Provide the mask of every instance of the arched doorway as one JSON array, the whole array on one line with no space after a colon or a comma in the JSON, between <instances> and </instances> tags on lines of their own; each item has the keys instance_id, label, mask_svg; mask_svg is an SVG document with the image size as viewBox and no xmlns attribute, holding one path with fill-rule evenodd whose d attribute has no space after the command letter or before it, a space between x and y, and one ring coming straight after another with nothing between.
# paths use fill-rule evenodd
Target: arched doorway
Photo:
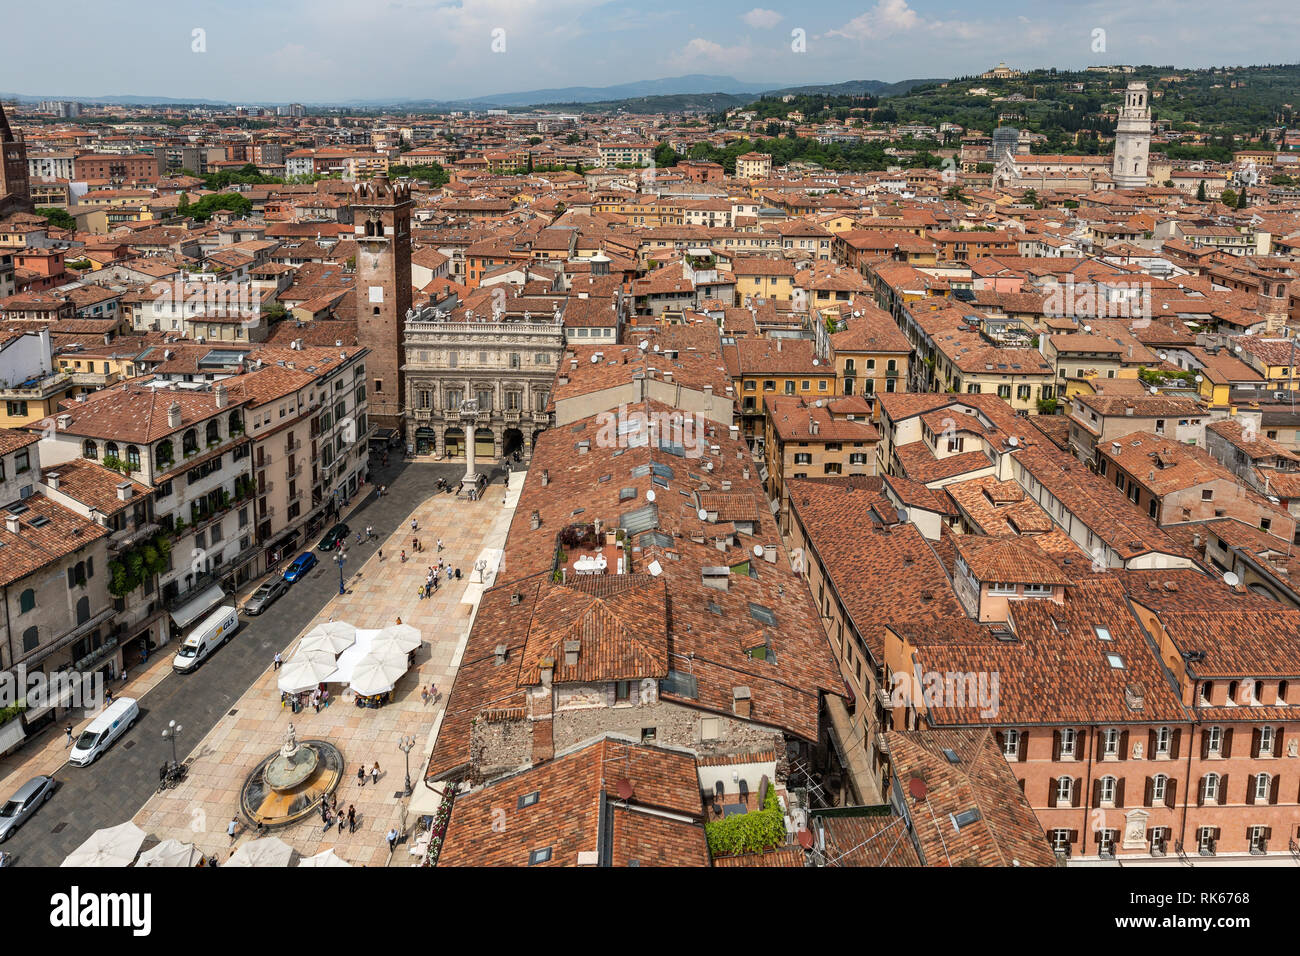
<instances>
[{"instance_id":1,"label":"arched doorway","mask_svg":"<svg viewBox=\"0 0 1300 956\"><path fill-rule=\"evenodd\" d=\"M423 426L416 429L415 434L416 455L428 455L433 453L436 441L436 434L433 429L426 426Z\"/></svg>"},{"instance_id":2,"label":"arched doorway","mask_svg":"<svg viewBox=\"0 0 1300 956\"><path fill-rule=\"evenodd\" d=\"M445 454L447 458L464 458L466 449L464 429L459 428L448 428L444 434L445 448Z\"/></svg>"},{"instance_id":3,"label":"arched doorway","mask_svg":"<svg viewBox=\"0 0 1300 956\"><path fill-rule=\"evenodd\" d=\"M491 429L481 428L475 431L475 455L479 461L495 459L495 439Z\"/></svg>"},{"instance_id":4,"label":"arched doorway","mask_svg":"<svg viewBox=\"0 0 1300 956\"><path fill-rule=\"evenodd\" d=\"M524 436L521 430L516 428L508 428L503 433L503 455L508 458L517 451L523 451Z\"/></svg>"}]
</instances>

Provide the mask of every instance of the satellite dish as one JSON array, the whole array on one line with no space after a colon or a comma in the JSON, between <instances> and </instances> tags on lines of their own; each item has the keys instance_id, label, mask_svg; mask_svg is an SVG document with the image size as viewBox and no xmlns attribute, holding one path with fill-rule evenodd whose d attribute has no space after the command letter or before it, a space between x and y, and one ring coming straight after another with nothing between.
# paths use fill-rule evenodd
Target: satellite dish
<instances>
[{"instance_id":1,"label":"satellite dish","mask_svg":"<svg viewBox=\"0 0 1300 956\"><path fill-rule=\"evenodd\" d=\"M1199 375L1195 375L1195 381L1200 384L1203 380L1203 376Z\"/></svg>"},{"instance_id":2,"label":"satellite dish","mask_svg":"<svg viewBox=\"0 0 1300 956\"><path fill-rule=\"evenodd\" d=\"M1012 447L1019 447L1019 439L1015 436L1010 436L1008 439L1008 444Z\"/></svg>"},{"instance_id":3,"label":"satellite dish","mask_svg":"<svg viewBox=\"0 0 1300 956\"><path fill-rule=\"evenodd\" d=\"M909 780L908 787L909 795L915 800L921 800L925 799L928 789L926 784L922 778L918 777L913 777Z\"/></svg>"},{"instance_id":4,"label":"satellite dish","mask_svg":"<svg viewBox=\"0 0 1300 956\"><path fill-rule=\"evenodd\" d=\"M641 351L645 351L648 348L649 342L644 340L639 343L638 347Z\"/></svg>"},{"instance_id":5,"label":"satellite dish","mask_svg":"<svg viewBox=\"0 0 1300 956\"><path fill-rule=\"evenodd\" d=\"M656 497L654 490L651 489L646 491L645 495L645 499L649 502L654 502Z\"/></svg>"},{"instance_id":6,"label":"satellite dish","mask_svg":"<svg viewBox=\"0 0 1300 956\"><path fill-rule=\"evenodd\" d=\"M699 520L703 521L707 520L708 513L705 509L701 508L697 510L697 516Z\"/></svg>"},{"instance_id":7,"label":"satellite dish","mask_svg":"<svg viewBox=\"0 0 1300 956\"><path fill-rule=\"evenodd\" d=\"M820 364L819 359L813 357L812 361L812 365L817 366Z\"/></svg>"},{"instance_id":8,"label":"satellite dish","mask_svg":"<svg viewBox=\"0 0 1300 956\"><path fill-rule=\"evenodd\" d=\"M1230 587L1236 587L1239 583L1239 577L1235 572L1229 571L1223 575L1224 583Z\"/></svg>"},{"instance_id":9,"label":"satellite dish","mask_svg":"<svg viewBox=\"0 0 1300 956\"><path fill-rule=\"evenodd\" d=\"M656 343L653 348L654 352L659 353L660 351L660 345Z\"/></svg>"},{"instance_id":10,"label":"satellite dish","mask_svg":"<svg viewBox=\"0 0 1300 956\"><path fill-rule=\"evenodd\" d=\"M1083 329L1085 333L1091 333L1092 329L1093 328L1089 325L1085 325Z\"/></svg>"},{"instance_id":11,"label":"satellite dish","mask_svg":"<svg viewBox=\"0 0 1300 956\"><path fill-rule=\"evenodd\" d=\"M1159 390L1158 387L1154 385L1150 387L1150 393L1154 395L1158 394Z\"/></svg>"},{"instance_id":12,"label":"satellite dish","mask_svg":"<svg viewBox=\"0 0 1300 956\"><path fill-rule=\"evenodd\" d=\"M815 401L814 405L818 408L822 407L822 400L819 399Z\"/></svg>"},{"instance_id":13,"label":"satellite dish","mask_svg":"<svg viewBox=\"0 0 1300 956\"><path fill-rule=\"evenodd\" d=\"M593 354L590 359L592 364L597 364L599 361L599 355Z\"/></svg>"},{"instance_id":14,"label":"satellite dish","mask_svg":"<svg viewBox=\"0 0 1300 956\"><path fill-rule=\"evenodd\" d=\"M755 557L762 557L764 550L761 545L753 545L752 552Z\"/></svg>"}]
</instances>

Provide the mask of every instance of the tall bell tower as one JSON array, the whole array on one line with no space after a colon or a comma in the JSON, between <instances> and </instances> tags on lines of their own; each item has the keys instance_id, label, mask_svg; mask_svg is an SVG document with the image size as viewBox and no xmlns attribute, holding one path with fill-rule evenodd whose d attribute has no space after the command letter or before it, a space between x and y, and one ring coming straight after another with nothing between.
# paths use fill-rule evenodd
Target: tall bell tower
<instances>
[{"instance_id":1,"label":"tall bell tower","mask_svg":"<svg viewBox=\"0 0 1300 956\"><path fill-rule=\"evenodd\" d=\"M1118 113L1112 169L1112 177L1117 189L1140 188L1147 185L1148 160L1151 135L1151 113L1148 101L1148 89L1145 81L1132 81L1127 86L1124 103Z\"/></svg>"},{"instance_id":2,"label":"tall bell tower","mask_svg":"<svg viewBox=\"0 0 1300 956\"><path fill-rule=\"evenodd\" d=\"M7 215L16 212L30 212L34 209L30 197L27 158L25 144L12 133L2 105L0 105L0 215Z\"/></svg>"},{"instance_id":3,"label":"tall bell tower","mask_svg":"<svg viewBox=\"0 0 1300 956\"><path fill-rule=\"evenodd\" d=\"M371 420L378 428L395 428L405 434L403 351L404 322L412 304L410 219L413 205L408 184L392 183L383 176L355 185L352 200L354 238L357 244L355 297L359 344L368 349L367 366L367 393Z\"/></svg>"}]
</instances>

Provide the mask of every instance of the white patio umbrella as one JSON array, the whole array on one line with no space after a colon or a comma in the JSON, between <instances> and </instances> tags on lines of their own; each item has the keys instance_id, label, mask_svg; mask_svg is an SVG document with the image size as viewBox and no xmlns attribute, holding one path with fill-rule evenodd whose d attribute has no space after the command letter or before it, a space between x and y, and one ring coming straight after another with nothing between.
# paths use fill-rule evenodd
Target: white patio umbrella
<instances>
[{"instance_id":1,"label":"white patio umbrella","mask_svg":"<svg viewBox=\"0 0 1300 956\"><path fill-rule=\"evenodd\" d=\"M296 693L312 689L319 684L328 680L337 670L337 663L332 653L317 651L301 654L297 654L281 667L277 683L279 690L285 693Z\"/></svg>"},{"instance_id":2,"label":"white patio umbrella","mask_svg":"<svg viewBox=\"0 0 1300 956\"><path fill-rule=\"evenodd\" d=\"M128 821L116 826L98 830L62 862L62 867L125 867L132 864L147 834L132 822Z\"/></svg>"},{"instance_id":3,"label":"white patio umbrella","mask_svg":"<svg viewBox=\"0 0 1300 956\"><path fill-rule=\"evenodd\" d=\"M336 855L333 848L329 848L313 856L301 859L298 865L300 867L343 867L348 868L352 866Z\"/></svg>"},{"instance_id":4,"label":"white patio umbrella","mask_svg":"<svg viewBox=\"0 0 1300 956\"><path fill-rule=\"evenodd\" d=\"M371 653L362 658L353 669L350 686L353 691L363 696L372 696L392 690L395 682L403 676L408 668L405 656L391 656Z\"/></svg>"},{"instance_id":5,"label":"white patio umbrella","mask_svg":"<svg viewBox=\"0 0 1300 956\"><path fill-rule=\"evenodd\" d=\"M224 865L242 867L288 867L294 851L292 847L275 837L267 837L248 842L240 846Z\"/></svg>"},{"instance_id":6,"label":"white patio umbrella","mask_svg":"<svg viewBox=\"0 0 1300 956\"><path fill-rule=\"evenodd\" d=\"M137 867L189 867L195 865L201 854L192 844L182 843L174 839L168 839L141 854L137 862Z\"/></svg>"},{"instance_id":7,"label":"white patio umbrella","mask_svg":"<svg viewBox=\"0 0 1300 956\"><path fill-rule=\"evenodd\" d=\"M356 642L356 627L345 622L331 621L313 627L302 639L295 656L307 651L323 650L336 656Z\"/></svg>"},{"instance_id":8,"label":"white patio umbrella","mask_svg":"<svg viewBox=\"0 0 1300 956\"><path fill-rule=\"evenodd\" d=\"M396 624L386 626L378 631L372 639L372 648L376 648L382 645L389 645L396 646L403 655L419 648L422 642L421 631L408 624Z\"/></svg>"}]
</instances>

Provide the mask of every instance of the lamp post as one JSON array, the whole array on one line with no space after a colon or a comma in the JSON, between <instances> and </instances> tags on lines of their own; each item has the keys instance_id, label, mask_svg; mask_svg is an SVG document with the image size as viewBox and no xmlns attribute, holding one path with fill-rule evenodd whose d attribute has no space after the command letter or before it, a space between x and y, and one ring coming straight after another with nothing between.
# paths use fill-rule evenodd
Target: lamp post
<instances>
[{"instance_id":1,"label":"lamp post","mask_svg":"<svg viewBox=\"0 0 1300 956\"><path fill-rule=\"evenodd\" d=\"M339 570L339 595L345 595L345 588L343 572L343 568L346 561L346 556L341 549L336 552L334 558Z\"/></svg>"},{"instance_id":2,"label":"lamp post","mask_svg":"<svg viewBox=\"0 0 1300 956\"><path fill-rule=\"evenodd\" d=\"M173 764L177 764L176 738L182 733L182 726L177 724L175 720L170 720L167 728L162 731L162 736L164 740L170 739L173 750Z\"/></svg>"},{"instance_id":3,"label":"lamp post","mask_svg":"<svg viewBox=\"0 0 1300 956\"><path fill-rule=\"evenodd\" d=\"M402 736L397 747L404 753L406 767L405 776L405 796L410 797L412 790L412 786L409 765L409 753L413 748L415 744L415 738L412 736Z\"/></svg>"}]
</instances>

